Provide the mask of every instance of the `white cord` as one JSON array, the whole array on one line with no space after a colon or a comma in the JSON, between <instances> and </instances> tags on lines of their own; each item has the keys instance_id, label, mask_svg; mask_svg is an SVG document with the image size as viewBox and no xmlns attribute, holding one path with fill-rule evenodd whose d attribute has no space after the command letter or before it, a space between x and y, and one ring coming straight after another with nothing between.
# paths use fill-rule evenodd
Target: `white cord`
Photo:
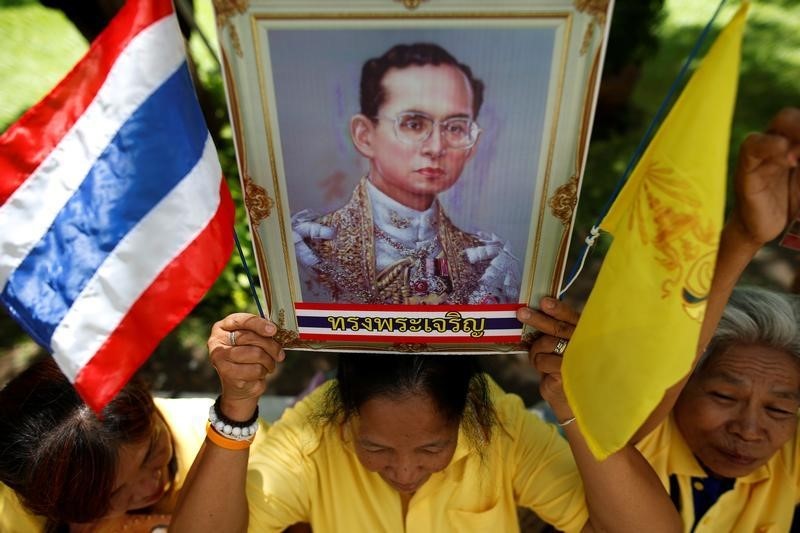
<instances>
[{"instance_id":1,"label":"white cord","mask_svg":"<svg viewBox=\"0 0 800 533\"><path fill-rule=\"evenodd\" d=\"M566 291L570 288L581 272L583 270L588 253L595 243L599 235L599 227L593 226L590 231L589 235L585 239L585 246L582 253L579 267L572 277L558 293L558 298L560 299Z\"/></svg>"}]
</instances>

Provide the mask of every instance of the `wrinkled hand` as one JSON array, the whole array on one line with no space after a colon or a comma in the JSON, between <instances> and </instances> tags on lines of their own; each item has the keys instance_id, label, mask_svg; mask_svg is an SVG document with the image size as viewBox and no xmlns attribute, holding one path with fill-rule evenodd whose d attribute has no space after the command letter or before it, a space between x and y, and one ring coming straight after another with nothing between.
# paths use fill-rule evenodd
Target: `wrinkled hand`
<instances>
[{"instance_id":1,"label":"wrinkled hand","mask_svg":"<svg viewBox=\"0 0 800 533\"><path fill-rule=\"evenodd\" d=\"M551 406L558 419L563 421L573 416L568 404L564 393L561 372L562 355L555 353L556 347L561 339L569 340L573 333L579 317L578 313L568 305L553 298L545 297L540 302L541 310L522 308L517 312L518 319L525 324L531 326L543 334L532 343L529 353L529 361L542 375L540 386L540 392L542 396Z\"/></svg>"},{"instance_id":2,"label":"wrinkled hand","mask_svg":"<svg viewBox=\"0 0 800 533\"><path fill-rule=\"evenodd\" d=\"M208 346L211 362L219 376L222 389L221 408L224 414L234 420L247 420L252 416L260 397L266 389L266 376L274 371L277 363L284 360L285 355L280 344L271 337L277 332L277 327L271 321L246 313L234 313L214 324L208 342ZM235 345L231 345L231 332L235 332Z\"/></svg>"},{"instance_id":3,"label":"wrinkled hand","mask_svg":"<svg viewBox=\"0 0 800 533\"><path fill-rule=\"evenodd\" d=\"M776 238L797 214L800 207L800 176L798 172L798 161L800 157L800 109L786 107L774 117L765 133L754 133L748 136L741 145L735 177L736 203L729 223L735 224L746 239L758 247Z\"/></svg>"}]
</instances>

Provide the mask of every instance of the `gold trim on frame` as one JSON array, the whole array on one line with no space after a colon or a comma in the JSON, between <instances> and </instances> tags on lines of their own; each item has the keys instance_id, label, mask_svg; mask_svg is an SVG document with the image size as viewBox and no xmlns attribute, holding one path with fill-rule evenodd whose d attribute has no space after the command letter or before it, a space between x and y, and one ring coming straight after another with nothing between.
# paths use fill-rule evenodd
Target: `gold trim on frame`
<instances>
[{"instance_id":1,"label":"gold trim on frame","mask_svg":"<svg viewBox=\"0 0 800 533\"><path fill-rule=\"evenodd\" d=\"M570 239L572 217L578 200L578 179L577 175L573 175L566 183L556 189L555 193L551 198L549 203L553 216L559 220L563 225L562 234L556 258L556 264L565 265L568 252L568 247ZM563 282L558 275L554 275L552 280L550 294L553 296L557 296ZM526 342L527 337L523 334L523 343Z\"/></svg>"},{"instance_id":2,"label":"gold trim on frame","mask_svg":"<svg viewBox=\"0 0 800 533\"><path fill-rule=\"evenodd\" d=\"M298 333L292 330L284 328L278 328L277 331L272 338L282 346L287 347L292 345L299 337Z\"/></svg>"},{"instance_id":3,"label":"gold trim on frame","mask_svg":"<svg viewBox=\"0 0 800 533\"><path fill-rule=\"evenodd\" d=\"M265 259L264 248L258 228L261 219L255 222L247 205L248 199L248 189L245 183L245 179L250 179L247 164L247 151L242 131L242 124L235 81L230 68L230 64L225 50L221 47L221 64L224 72L223 81L226 87L226 91L229 101L229 117L233 133L234 143L238 156L237 160L240 179L240 184L243 188L243 194L250 227L252 241L255 248L255 257L268 313L272 306L272 293Z\"/></svg>"},{"instance_id":4,"label":"gold trim on frame","mask_svg":"<svg viewBox=\"0 0 800 533\"><path fill-rule=\"evenodd\" d=\"M573 175L566 183L557 188L554 194L549 201L552 215L559 220L566 226L569 226L571 221L574 210L577 204L578 192L578 179L577 175Z\"/></svg>"},{"instance_id":5,"label":"gold trim on frame","mask_svg":"<svg viewBox=\"0 0 800 533\"><path fill-rule=\"evenodd\" d=\"M279 309L278 316L276 321L277 331L273 337L274 340L283 346L293 343L300 336L297 332L285 328L286 322L286 314L285 309Z\"/></svg>"},{"instance_id":6,"label":"gold trim on frame","mask_svg":"<svg viewBox=\"0 0 800 533\"><path fill-rule=\"evenodd\" d=\"M568 11L534 12L527 11L515 12L488 12L470 11L468 12L453 12L447 13L437 12L391 13L369 13L357 12L349 13L317 12L313 13L293 12L258 13L253 15L252 21L277 20L283 21L290 20L379 20L407 19L411 20L420 19L428 20L433 19L478 19L499 20L506 19L516 21L522 19L571 19L573 13Z\"/></svg>"},{"instance_id":7,"label":"gold trim on frame","mask_svg":"<svg viewBox=\"0 0 800 533\"><path fill-rule=\"evenodd\" d=\"M269 281L267 275L267 268L264 263L265 253L263 243L259 229L261 223L264 219L268 218L275 203L273 199L269 197L265 189L256 184L252 179L249 174L243 172L242 177L244 202L250 223L252 241L255 248L255 257L260 276L264 279L264 287L269 288ZM268 310L272 308L272 296L270 292L265 295Z\"/></svg>"},{"instance_id":8,"label":"gold trim on frame","mask_svg":"<svg viewBox=\"0 0 800 533\"><path fill-rule=\"evenodd\" d=\"M422 343L396 343L392 345L392 349L404 353L416 353L429 351L430 348L429 345Z\"/></svg>"},{"instance_id":9,"label":"gold trim on frame","mask_svg":"<svg viewBox=\"0 0 800 533\"><path fill-rule=\"evenodd\" d=\"M575 179L575 196L572 210L573 212L577 204L579 184L578 176L583 176L586 152L588 148L588 138L591 132L591 123L594 113L586 113L586 109L593 109L594 100L599 87L596 80L600 74L600 64L601 50L597 49L586 86L586 91L583 101L583 111L575 162L575 174L562 188L567 186ZM556 258L556 265L562 265L562 276L554 275L551 281L550 295L557 297L563 283L563 268L568 258L570 238L573 227L571 221L573 213L570 213L568 222L564 222L559 216L554 213L555 217L562 221L564 227ZM561 188L559 188L551 199L551 210L556 211L555 202ZM525 335L522 336L524 343Z\"/></svg>"},{"instance_id":10,"label":"gold trim on frame","mask_svg":"<svg viewBox=\"0 0 800 533\"><path fill-rule=\"evenodd\" d=\"M570 181L575 180L576 191L574 208L577 203L579 184L576 176L583 176L583 169L590 132L591 114L584 111L580 129L580 133L575 162L575 174ZM587 85L583 106L584 110L592 108L598 87L596 86L597 78L600 73L600 50L598 49L594 59ZM556 265L566 265L569 250L570 236L573 228L570 215L570 221L565 224L558 250ZM563 284L563 276L553 276L550 292L551 296L557 296ZM554 209L552 203L558 193L558 189L551 201L551 209Z\"/></svg>"},{"instance_id":11,"label":"gold trim on frame","mask_svg":"<svg viewBox=\"0 0 800 533\"><path fill-rule=\"evenodd\" d=\"M559 118L561 114L561 106L564 88L564 80L566 76L567 62L569 51L567 46L565 46L561 57L557 91L558 97L555 102L553 114L555 118L550 129L550 142L547 153L547 161L543 181L543 191L549 191L549 185L555 151L557 136L559 129ZM526 301L531 301L534 282L536 278L536 259L538 255L541 242L541 235L546 211L545 202L541 202L537 220L536 233L532 253L528 259L529 264L533 265L529 278L529 283L524 292L520 286L520 296L525 296ZM573 17L568 14L565 24L564 37L563 42L568 43L572 35L572 27ZM558 276L553 275L554 279Z\"/></svg>"},{"instance_id":12,"label":"gold trim on frame","mask_svg":"<svg viewBox=\"0 0 800 533\"><path fill-rule=\"evenodd\" d=\"M212 0L217 15L218 27L221 29L227 29L230 35L232 45L238 56L242 58L243 54L240 39L235 27L231 24L230 19L235 16L243 14L249 9L249 0Z\"/></svg>"},{"instance_id":13,"label":"gold trim on frame","mask_svg":"<svg viewBox=\"0 0 800 533\"><path fill-rule=\"evenodd\" d=\"M264 289L263 292L266 303L267 315L269 315L269 310L272 309L272 295L269 283L269 279L267 273L267 268L265 262L265 255L263 243L259 231L251 231L251 236L253 244L255 248L256 255L255 257L260 277L263 281L262 285Z\"/></svg>"},{"instance_id":14,"label":"gold trim on frame","mask_svg":"<svg viewBox=\"0 0 800 533\"><path fill-rule=\"evenodd\" d=\"M571 226L564 226L562 232L561 238L559 243L558 252L556 256L556 265L562 265L562 273L564 269L563 266L566 266L568 255L571 230ZM562 277L554 275L552 278L549 294L553 297L558 297L563 281ZM523 342L525 338L523 334Z\"/></svg>"},{"instance_id":15,"label":"gold trim on frame","mask_svg":"<svg viewBox=\"0 0 800 533\"><path fill-rule=\"evenodd\" d=\"M415 9L420 6L421 2L425 1L427 0L394 0L397 2L401 2L407 9L411 10Z\"/></svg>"},{"instance_id":16,"label":"gold trim on frame","mask_svg":"<svg viewBox=\"0 0 800 533\"><path fill-rule=\"evenodd\" d=\"M487 354L486 345L474 344L446 344L434 345L415 343L398 343L394 344L380 343L321 341L307 341L297 338L282 344L283 348L290 349L303 349L336 352L362 352L373 353L388 352L392 353L463 354L475 353L480 354ZM521 342L492 345L491 353L496 354L528 352L530 343Z\"/></svg>"},{"instance_id":17,"label":"gold trim on frame","mask_svg":"<svg viewBox=\"0 0 800 533\"><path fill-rule=\"evenodd\" d=\"M523 332L522 337L520 344L521 346L525 346L529 350L531 345L539 336L538 332L532 331L528 325Z\"/></svg>"},{"instance_id":18,"label":"gold trim on frame","mask_svg":"<svg viewBox=\"0 0 800 533\"><path fill-rule=\"evenodd\" d=\"M253 227L257 230L262 220L270 216L272 208L275 206L275 201L270 197L265 189L254 182L249 174L244 174L243 179L245 187L244 194L244 201Z\"/></svg>"},{"instance_id":19,"label":"gold trim on frame","mask_svg":"<svg viewBox=\"0 0 800 533\"><path fill-rule=\"evenodd\" d=\"M608 8L609 0L575 0L574 4L576 9L580 12L589 14L592 18L588 25L585 33L580 51L581 56L586 54L591 44L596 27L601 27L605 25L606 21L606 16Z\"/></svg>"},{"instance_id":20,"label":"gold trim on frame","mask_svg":"<svg viewBox=\"0 0 800 533\"><path fill-rule=\"evenodd\" d=\"M594 113L585 113L584 111L581 123L580 130L579 143L577 147L576 166L575 171L577 175L582 176L583 174L581 166L583 165L588 147L588 140L591 133L591 123ZM595 55L586 87L586 92L584 98L583 109L594 109L596 95L599 90L599 85L597 81L600 74L600 50L598 49Z\"/></svg>"},{"instance_id":21,"label":"gold trim on frame","mask_svg":"<svg viewBox=\"0 0 800 533\"><path fill-rule=\"evenodd\" d=\"M259 81L259 92L261 99L263 111L266 140L270 171L272 176L273 190L277 200L283 197L280 187L277 164L275 153L275 145L268 98L265 92L266 85L265 81L263 53L258 38L257 17L252 17L251 22L251 32L256 58L256 62ZM282 209L282 204L279 200L276 206L278 211L278 219L280 227L281 243L286 271L286 280L292 302L302 301L298 296L299 292L295 288L293 272L290 257L294 255L294 247L290 251L286 237L287 229L284 222L286 218Z\"/></svg>"}]
</instances>

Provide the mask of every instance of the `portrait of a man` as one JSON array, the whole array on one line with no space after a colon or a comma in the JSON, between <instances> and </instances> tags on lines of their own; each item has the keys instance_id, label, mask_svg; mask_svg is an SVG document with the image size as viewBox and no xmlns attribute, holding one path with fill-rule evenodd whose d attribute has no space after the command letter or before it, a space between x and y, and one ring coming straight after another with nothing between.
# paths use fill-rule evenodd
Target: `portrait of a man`
<instances>
[{"instance_id":1,"label":"portrait of a man","mask_svg":"<svg viewBox=\"0 0 800 533\"><path fill-rule=\"evenodd\" d=\"M602 10L569 0L532 0L521 3L485 3L478 11L459 1L424 2L412 10L409 2L388 2L373 10L361 2L321 2L254 0L239 14L218 18L233 136L258 271L268 314L278 324L285 347L307 350L338 350L436 353L445 347L455 353L508 353L519 348L523 330L516 316L518 308L556 290L562 279L582 176L603 52Z\"/></svg>"},{"instance_id":2,"label":"portrait of a man","mask_svg":"<svg viewBox=\"0 0 800 533\"><path fill-rule=\"evenodd\" d=\"M483 140L479 117L484 95L484 84L469 67L435 43L396 44L380 56L365 61L361 70L359 98L360 111L349 120L349 133L356 152L368 162L368 173L359 180L346 204L330 212L319 214L305 208L293 214L292 223L296 256L304 300L376 304L476 304L517 302L519 291L520 264L507 243L494 233L462 228L452 221L438 196L454 186L475 154L478 144Z\"/></svg>"}]
</instances>

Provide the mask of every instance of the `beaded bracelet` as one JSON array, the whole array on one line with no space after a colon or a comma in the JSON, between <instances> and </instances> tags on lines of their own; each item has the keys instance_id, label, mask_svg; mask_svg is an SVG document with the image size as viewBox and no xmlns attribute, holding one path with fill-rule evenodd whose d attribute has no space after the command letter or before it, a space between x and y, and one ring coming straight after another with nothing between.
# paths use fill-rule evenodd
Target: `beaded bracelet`
<instances>
[{"instance_id":1,"label":"beaded bracelet","mask_svg":"<svg viewBox=\"0 0 800 533\"><path fill-rule=\"evenodd\" d=\"M219 407L220 398L219 396L209 410L209 423L213 428L221 437L235 441L241 441L252 440L258 428L258 417L259 411L257 406L252 418L244 422L239 422L232 420L224 415Z\"/></svg>"},{"instance_id":2,"label":"beaded bracelet","mask_svg":"<svg viewBox=\"0 0 800 533\"><path fill-rule=\"evenodd\" d=\"M249 426L257 422L259 414L259 409L257 404L256 408L253 414L249 420L242 422L233 420L227 417L222 413L220 405L221 399L221 395L216 398L213 407L214 411L218 419L223 421L227 424L240 427Z\"/></svg>"},{"instance_id":3,"label":"beaded bracelet","mask_svg":"<svg viewBox=\"0 0 800 533\"><path fill-rule=\"evenodd\" d=\"M249 448L252 443L252 439L244 440L236 440L225 437L216 431L209 421L206 426L206 433L209 440L217 446L229 450L243 450Z\"/></svg>"}]
</instances>

